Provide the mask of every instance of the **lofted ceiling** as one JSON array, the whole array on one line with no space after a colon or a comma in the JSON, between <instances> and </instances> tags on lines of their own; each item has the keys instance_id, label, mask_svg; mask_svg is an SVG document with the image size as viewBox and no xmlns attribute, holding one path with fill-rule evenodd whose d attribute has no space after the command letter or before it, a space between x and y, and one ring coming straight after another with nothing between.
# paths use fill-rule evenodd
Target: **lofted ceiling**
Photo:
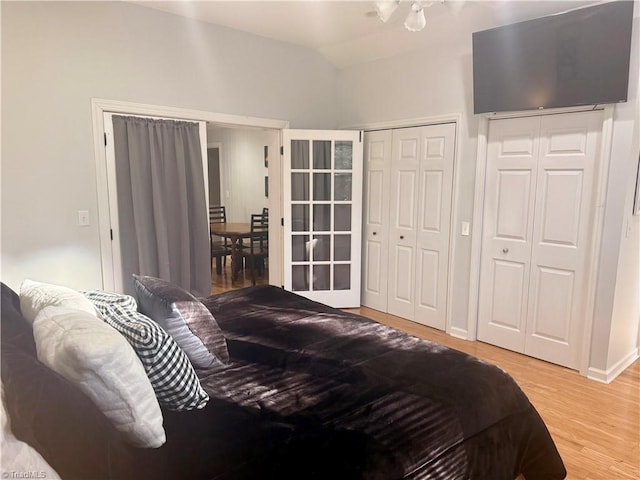
<instances>
[{"instance_id":1,"label":"lofted ceiling","mask_svg":"<svg viewBox=\"0 0 640 480\"><path fill-rule=\"evenodd\" d=\"M407 32L402 25L411 4L403 0L389 22L383 23L376 17L374 1L304 0L285 1L249 0L220 1L216 0L184 0L162 1L134 1L133 3L175 14L306 47L316 51L334 65L340 68L404 53L443 41L452 36L468 36L471 32L531 19L603 2L599 1L565 0L499 0L433 1L431 6L425 9L427 25L422 32Z\"/></svg>"}]
</instances>

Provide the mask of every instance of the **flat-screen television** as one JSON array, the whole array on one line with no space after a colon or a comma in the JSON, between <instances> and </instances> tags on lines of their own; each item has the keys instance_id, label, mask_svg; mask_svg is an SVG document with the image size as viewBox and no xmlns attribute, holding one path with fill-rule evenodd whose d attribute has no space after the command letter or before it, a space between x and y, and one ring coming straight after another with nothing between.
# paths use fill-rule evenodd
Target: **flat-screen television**
<instances>
[{"instance_id":1,"label":"flat-screen television","mask_svg":"<svg viewBox=\"0 0 640 480\"><path fill-rule=\"evenodd\" d=\"M474 112L478 113L540 109L624 102L627 98L633 13L633 1L616 1L473 33L473 76Z\"/></svg>"}]
</instances>

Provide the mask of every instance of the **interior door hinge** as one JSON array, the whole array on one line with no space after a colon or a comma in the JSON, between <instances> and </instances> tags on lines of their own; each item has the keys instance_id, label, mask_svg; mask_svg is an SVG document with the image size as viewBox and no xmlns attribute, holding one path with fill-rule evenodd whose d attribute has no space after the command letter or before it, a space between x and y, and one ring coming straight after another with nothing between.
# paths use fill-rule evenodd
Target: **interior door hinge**
<instances>
[{"instance_id":1,"label":"interior door hinge","mask_svg":"<svg viewBox=\"0 0 640 480\"><path fill-rule=\"evenodd\" d=\"M359 143L362 143L363 135L363 131L359 131Z\"/></svg>"},{"instance_id":2,"label":"interior door hinge","mask_svg":"<svg viewBox=\"0 0 640 480\"><path fill-rule=\"evenodd\" d=\"M280 146L280 154L283 155L284 155L284 146Z\"/></svg>"},{"instance_id":3,"label":"interior door hinge","mask_svg":"<svg viewBox=\"0 0 640 480\"><path fill-rule=\"evenodd\" d=\"M114 230L110 229L110 240L113 241L113 231Z\"/></svg>"},{"instance_id":4,"label":"interior door hinge","mask_svg":"<svg viewBox=\"0 0 640 480\"><path fill-rule=\"evenodd\" d=\"M107 136L105 131L104 134L104 145L107 146Z\"/></svg>"},{"instance_id":5,"label":"interior door hinge","mask_svg":"<svg viewBox=\"0 0 640 480\"><path fill-rule=\"evenodd\" d=\"M281 226L284 226L284 219L285 218L281 217Z\"/></svg>"}]
</instances>

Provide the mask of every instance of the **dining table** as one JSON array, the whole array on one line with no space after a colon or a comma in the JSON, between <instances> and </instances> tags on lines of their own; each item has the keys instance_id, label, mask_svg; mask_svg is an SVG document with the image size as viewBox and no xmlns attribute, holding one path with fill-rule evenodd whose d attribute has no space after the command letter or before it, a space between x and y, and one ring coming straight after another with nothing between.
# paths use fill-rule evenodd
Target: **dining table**
<instances>
[{"instance_id":1,"label":"dining table","mask_svg":"<svg viewBox=\"0 0 640 480\"><path fill-rule=\"evenodd\" d=\"M211 234L228 239L231 245L231 263L232 281L237 281L242 264L240 257L240 246L242 239L252 237L251 224L243 222L235 222L231 223L210 223L210 230Z\"/></svg>"}]
</instances>

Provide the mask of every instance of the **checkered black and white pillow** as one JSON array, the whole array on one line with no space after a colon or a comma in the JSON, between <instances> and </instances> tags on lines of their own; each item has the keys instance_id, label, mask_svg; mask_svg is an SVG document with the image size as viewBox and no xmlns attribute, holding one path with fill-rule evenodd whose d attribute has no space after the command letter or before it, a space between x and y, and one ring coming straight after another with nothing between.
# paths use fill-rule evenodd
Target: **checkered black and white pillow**
<instances>
[{"instance_id":1,"label":"checkered black and white pillow","mask_svg":"<svg viewBox=\"0 0 640 480\"><path fill-rule=\"evenodd\" d=\"M208 395L202 388L193 367L185 354L165 330L152 320L137 311L135 299L131 296L99 291L90 291L83 293L96 307L106 322L122 334L134 348L144 367L159 403L171 410L188 410L204 407L209 399Z\"/></svg>"}]
</instances>

